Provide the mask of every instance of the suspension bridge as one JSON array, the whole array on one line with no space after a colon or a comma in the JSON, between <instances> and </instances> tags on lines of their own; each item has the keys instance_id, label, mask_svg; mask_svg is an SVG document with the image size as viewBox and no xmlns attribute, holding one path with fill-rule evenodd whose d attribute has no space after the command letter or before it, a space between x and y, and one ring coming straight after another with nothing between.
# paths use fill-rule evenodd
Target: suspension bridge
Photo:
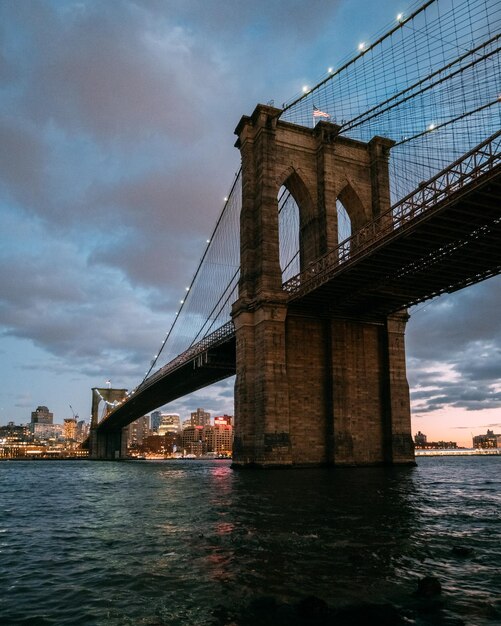
<instances>
[{"instance_id":1,"label":"suspension bridge","mask_svg":"<svg viewBox=\"0 0 501 626\"><path fill-rule=\"evenodd\" d=\"M371 42L362 42L356 55L331 68L321 80L281 106L259 105L251 116L243 116L235 131L242 163L192 281L181 300L172 325L144 377L133 391L94 389L91 432L88 442L91 458L119 458L122 453L121 429L146 413L191 392L236 374L234 464L277 465L403 463L413 462L404 338L407 308L441 294L458 290L500 273L501 97L500 45L501 6L494 0L430 0L401 15ZM102 399L107 405L106 416L99 422L97 408Z\"/></svg>"}]
</instances>

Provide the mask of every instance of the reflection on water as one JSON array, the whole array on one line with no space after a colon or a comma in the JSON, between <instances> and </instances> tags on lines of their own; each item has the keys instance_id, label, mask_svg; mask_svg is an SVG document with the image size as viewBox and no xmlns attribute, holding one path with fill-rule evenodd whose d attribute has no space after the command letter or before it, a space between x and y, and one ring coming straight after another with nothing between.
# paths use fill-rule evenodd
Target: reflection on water
<instances>
[{"instance_id":1,"label":"reflection on water","mask_svg":"<svg viewBox=\"0 0 501 626\"><path fill-rule=\"evenodd\" d=\"M393 605L395 612L386 623L445 624L501 624L501 608L497 595L500 584L499 508L501 495L498 457L419 458L417 468L391 468L234 471L226 461L187 461L112 463L88 462L0 462L0 587L0 620L1 624L108 625L190 625L327 623L337 610L335 623L343 623L341 609L364 603ZM439 578L443 594L432 602L415 597L417 581L427 574Z\"/></svg>"}]
</instances>

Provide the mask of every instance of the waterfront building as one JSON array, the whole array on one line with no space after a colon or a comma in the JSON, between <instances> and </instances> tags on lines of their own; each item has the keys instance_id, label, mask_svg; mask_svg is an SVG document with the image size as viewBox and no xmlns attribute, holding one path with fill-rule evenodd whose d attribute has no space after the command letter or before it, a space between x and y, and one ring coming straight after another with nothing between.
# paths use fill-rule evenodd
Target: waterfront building
<instances>
[{"instance_id":1,"label":"waterfront building","mask_svg":"<svg viewBox=\"0 0 501 626\"><path fill-rule=\"evenodd\" d=\"M496 434L491 430L488 429L486 435L479 435L473 437L473 448L480 448L484 449L489 448L501 448L501 434Z\"/></svg>"},{"instance_id":2,"label":"waterfront building","mask_svg":"<svg viewBox=\"0 0 501 626\"><path fill-rule=\"evenodd\" d=\"M88 451L78 449L75 440L71 435L75 425L46 424L40 423L16 426L12 421L6 426L0 427L0 458L78 458L87 456Z\"/></svg>"},{"instance_id":3,"label":"waterfront building","mask_svg":"<svg viewBox=\"0 0 501 626\"><path fill-rule=\"evenodd\" d=\"M215 425L206 425L203 429L204 452L215 453L219 455L230 456L232 452L233 442L233 428L231 424L226 423L226 420L219 418L215 418Z\"/></svg>"},{"instance_id":4,"label":"waterfront building","mask_svg":"<svg viewBox=\"0 0 501 626\"><path fill-rule=\"evenodd\" d=\"M171 432L164 435L155 434L151 434L144 439L142 445L138 447L137 451L141 454L159 456L157 455L170 456L178 450L181 446L181 438L179 434L173 433Z\"/></svg>"},{"instance_id":5,"label":"waterfront building","mask_svg":"<svg viewBox=\"0 0 501 626\"><path fill-rule=\"evenodd\" d=\"M16 425L13 421L9 421L7 425L0 426L0 439L9 438L19 440L30 440L32 436L31 432L28 426L24 425Z\"/></svg>"},{"instance_id":6,"label":"waterfront building","mask_svg":"<svg viewBox=\"0 0 501 626\"><path fill-rule=\"evenodd\" d=\"M49 411L48 407L44 406L38 406L36 410L31 413L31 424L53 424L53 413Z\"/></svg>"},{"instance_id":7,"label":"waterfront building","mask_svg":"<svg viewBox=\"0 0 501 626\"><path fill-rule=\"evenodd\" d=\"M184 454L193 454L196 456L200 456L204 453L203 436L204 427L200 425L190 426L183 429L182 438L182 446Z\"/></svg>"},{"instance_id":8,"label":"waterfront building","mask_svg":"<svg viewBox=\"0 0 501 626\"><path fill-rule=\"evenodd\" d=\"M142 452L154 454L164 454L165 450L165 438L155 433L148 436L146 438L143 442L141 449Z\"/></svg>"},{"instance_id":9,"label":"waterfront building","mask_svg":"<svg viewBox=\"0 0 501 626\"><path fill-rule=\"evenodd\" d=\"M20 425L15 425L14 422L10 422L5 426L0 426L0 458L13 458L24 457L26 454L26 450L33 438L31 431L28 427Z\"/></svg>"}]
</instances>

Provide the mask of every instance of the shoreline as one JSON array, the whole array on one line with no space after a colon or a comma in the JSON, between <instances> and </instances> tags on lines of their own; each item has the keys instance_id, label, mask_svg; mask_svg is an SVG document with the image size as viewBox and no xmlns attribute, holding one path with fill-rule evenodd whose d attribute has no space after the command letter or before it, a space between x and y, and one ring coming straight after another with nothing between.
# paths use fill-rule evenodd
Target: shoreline
<instances>
[{"instance_id":1,"label":"shoreline","mask_svg":"<svg viewBox=\"0 0 501 626\"><path fill-rule=\"evenodd\" d=\"M415 458L443 456L501 456L501 448L494 448L492 449L423 449L415 450ZM33 461L37 462L54 461L88 461L93 460L86 456L47 457L31 456L23 457L0 457L0 462L5 461ZM194 458L174 458L170 457L164 458L152 458L138 459L133 457L129 458L118 459L122 462L127 461L148 461L152 462L159 461L177 461L181 460L198 461L205 461L209 460L216 461L232 460L227 458L206 458L202 457Z\"/></svg>"},{"instance_id":2,"label":"shoreline","mask_svg":"<svg viewBox=\"0 0 501 626\"><path fill-rule=\"evenodd\" d=\"M415 457L440 456L497 456L501 455L501 449L497 448L490 449L423 449L415 450Z\"/></svg>"}]
</instances>

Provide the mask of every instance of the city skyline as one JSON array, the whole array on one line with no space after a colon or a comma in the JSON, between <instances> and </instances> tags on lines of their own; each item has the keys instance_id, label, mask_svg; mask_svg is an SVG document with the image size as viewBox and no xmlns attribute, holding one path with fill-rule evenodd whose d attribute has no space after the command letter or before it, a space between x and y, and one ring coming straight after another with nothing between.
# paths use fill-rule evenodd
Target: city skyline
<instances>
[{"instance_id":1,"label":"city skyline","mask_svg":"<svg viewBox=\"0 0 501 626\"><path fill-rule=\"evenodd\" d=\"M356 54L358 43L387 28L409 4L385 0L372 7L361 0L320 1L313 7L294 1L285 13L280 2L235 3L171 2L167 8L148 1L101 5L90 2L18 2L6 0L0 8L3 49L0 76L0 134L6 155L0 158L0 216L2 268L0 288L0 347L1 361L0 424L26 422L38 405L48 406L58 422L71 416L70 404L82 419L89 419L92 387L104 387L108 379L114 387L133 388L140 382L173 319L180 298L189 283L240 163L232 132L242 115L251 113L256 103L274 100L277 106L323 76L329 66ZM425 431L430 439L471 441L471 436L501 426L501 322L499 318L501 281L499 277L412 309L407 332L408 377L412 393L412 432ZM229 380L160 408L185 415L199 405L211 413L233 413L233 379Z\"/></svg>"}]
</instances>

